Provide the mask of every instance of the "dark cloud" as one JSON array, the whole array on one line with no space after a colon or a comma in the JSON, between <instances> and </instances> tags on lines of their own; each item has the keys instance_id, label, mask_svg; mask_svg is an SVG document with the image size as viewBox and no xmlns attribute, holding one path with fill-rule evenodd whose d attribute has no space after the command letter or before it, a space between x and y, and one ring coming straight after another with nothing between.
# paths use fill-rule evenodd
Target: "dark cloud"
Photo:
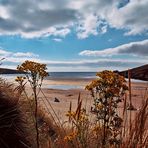
<instances>
[{"instance_id":1,"label":"dark cloud","mask_svg":"<svg viewBox=\"0 0 148 148\"><path fill-rule=\"evenodd\" d=\"M118 49L118 53L129 54L137 55L142 56L148 56L148 40L143 40L145 41L138 42L134 42L121 47L121 48Z\"/></svg>"},{"instance_id":2,"label":"dark cloud","mask_svg":"<svg viewBox=\"0 0 148 148\"><path fill-rule=\"evenodd\" d=\"M5 19L0 17L0 28L1 26L0 30L6 30L6 32L10 32L11 34L11 31L17 31L19 26L19 23L18 23L13 20L9 19Z\"/></svg>"}]
</instances>

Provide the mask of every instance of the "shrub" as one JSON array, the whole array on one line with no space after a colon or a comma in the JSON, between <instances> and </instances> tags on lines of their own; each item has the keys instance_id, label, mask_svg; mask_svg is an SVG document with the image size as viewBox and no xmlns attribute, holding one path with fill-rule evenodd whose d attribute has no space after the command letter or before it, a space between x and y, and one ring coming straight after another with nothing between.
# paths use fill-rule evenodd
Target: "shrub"
<instances>
[{"instance_id":1,"label":"shrub","mask_svg":"<svg viewBox=\"0 0 148 148\"><path fill-rule=\"evenodd\" d=\"M21 71L25 73L25 77L17 77L16 80L20 85L20 89L21 87L22 91L25 91L24 86L27 82L25 84L24 81L26 78L28 82L29 82L31 87L33 91L33 97L34 95L33 99L35 106L34 104L35 108L34 111L35 121L35 125L37 134L36 139L37 144L37 148L39 148L39 139L38 122L37 112L38 110L38 98L37 94L38 96L37 88L41 88L42 82L44 78L44 77L48 76L48 73L46 71L47 67L46 69L46 64L41 64L36 62L30 61L26 60L28 61L26 61L17 67L18 70Z\"/></svg>"},{"instance_id":2,"label":"shrub","mask_svg":"<svg viewBox=\"0 0 148 148\"><path fill-rule=\"evenodd\" d=\"M102 146L110 144L110 145L119 144L121 143L121 139L119 138L121 125L122 125L122 119L117 113L117 111L118 103L122 101L122 96L126 93L124 92L128 89L125 83L126 82L124 78L124 77L121 76L111 71L108 71L106 70L95 74L99 77L97 79L91 82L92 83L88 85L87 84L86 89L90 91L92 96L94 100L94 109L93 111L95 112L97 121L99 125L103 130L102 137Z\"/></svg>"}]
</instances>

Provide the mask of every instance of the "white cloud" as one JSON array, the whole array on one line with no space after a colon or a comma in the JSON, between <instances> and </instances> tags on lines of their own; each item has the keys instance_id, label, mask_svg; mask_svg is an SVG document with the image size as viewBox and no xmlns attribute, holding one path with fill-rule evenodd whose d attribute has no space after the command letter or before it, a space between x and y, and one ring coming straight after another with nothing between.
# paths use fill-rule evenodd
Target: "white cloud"
<instances>
[{"instance_id":1,"label":"white cloud","mask_svg":"<svg viewBox=\"0 0 148 148\"><path fill-rule=\"evenodd\" d=\"M59 36L64 37L68 34L70 33L70 29L66 28L59 29L51 27L54 29L50 31L49 31L47 35L49 34L55 36Z\"/></svg>"},{"instance_id":2,"label":"white cloud","mask_svg":"<svg viewBox=\"0 0 148 148\"><path fill-rule=\"evenodd\" d=\"M53 40L57 42L62 42L62 39L58 38L54 38Z\"/></svg>"},{"instance_id":3,"label":"white cloud","mask_svg":"<svg viewBox=\"0 0 148 148\"><path fill-rule=\"evenodd\" d=\"M12 65L12 63L15 64L19 64L27 60L36 61L36 62L40 62L40 59L35 58L31 57L20 57L22 58L18 57L13 56L15 57L10 56L12 57L8 57L7 59L7 57L2 61L6 62L10 62Z\"/></svg>"},{"instance_id":4,"label":"white cloud","mask_svg":"<svg viewBox=\"0 0 148 148\"><path fill-rule=\"evenodd\" d=\"M147 64L147 59L135 59L131 60L123 59L102 58L103 59L93 59L87 60L89 59L84 60L58 61L45 60L40 58L39 55L36 54L31 52L10 52L6 50L2 49L0 49L0 59L5 58L2 62L1 68L7 65L14 68L15 67L19 64L20 64L26 60L30 60L33 61L47 64L48 69L54 71L96 71L104 69L123 69L139 66L145 64ZM135 47L140 44L144 46L146 42L148 42L147 40L139 43L131 43L130 46L125 45L123 45L129 49L129 53L133 51L129 48L127 47ZM124 50L121 52L125 52ZM146 50L145 50L146 52L148 51ZM122 47L121 49L123 49ZM108 54L108 51L107 52Z\"/></svg>"},{"instance_id":5,"label":"white cloud","mask_svg":"<svg viewBox=\"0 0 148 148\"><path fill-rule=\"evenodd\" d=\"M144 33L148 32L148 0L131 0L127 2L128 0L122 1L124 0L84 0L86 1L78 0L73 1L65 0L41 0L43 1L37 0L36 1L28 0L23 1L17 0L2 0L0 3L0 35L20 35L27 38L32 38L36 37L49 36L64 37L71 32L71 29L76 29L77 36L82 39L90 36L91 35L95 35L106 32L108 26L118 29L127 29L126 35L132 35ZM122 7L120 6L122 3Z\"/></svg>"},{"instance_id":6,"label":"white cloud","mask_svg":"<svg viewBox=\"0 0 148 148\"><path fill-rule=\"evenodd\" d=\"M22 62L25 58L27 60L29 58L33 59L31 58L37 58L40 56L37 54L35 54L31 52L10 52L6 50L5 50L0 47L0 59L5 58L4 61L10 61L15 63L16 62Z\"/></svg>"},{"instance_id":7,"label":"white cloud","mask_svg":"<svg viewBox=\"0 0 148 148\"><path fill-rule=\"evenodd\" d=\"M148 57L148 40L145 40L141 41L133 42L126 44L124 44L114 48L109 48L101 50L85 50L79 53L79 55L84 56L109 56L121 54L126 54L136 56L141 56Z\"/></svg>"},{"instance_id":8,"label":"white cloud","mask_svg":"<svg viewBox=\"0 0 148 148\"><path fill-rule=\"evenodd\" d=\"M113 8L111 12L106 14L105 18L110 25L112 27L116 28L121 29L123 28L129 30L124 34L129 35L134 35L143 33L148 31L148 8L148 0L130 0L128 4L125 6L119 9L116 7Z\"/></svg>"},{"instance_id":9,"label":"white cloud","mask_svg":"<svg viewBox=\"0 0 148 148\"><path fill-rule=\"evenodd\" d=\"M72 61L42 61L42 62L47 64L50 68L50 66L61 67L68 67L66 68L71 67L76 68L77 66L80 67L80 66L92 68L96 68L101 67L105 69L106 68L111 67L109 68L114 67L130 67L136 65L140 65L145 64L148 62L145 60L130 60L126 61L128 60L118 59L102 59L98 60L88 60Z\"/></svg>"},{"instance_id":10,"label":"white cloud","mask_svg":"<svg viewBox=\"0 0 148 148\"><path fill-rule=\"evenodd\" d=\"M15 52L17 53L13 53L12 56L19 57L38 57L40 56L31 52Z\"/></svg>"},{"instance_id":11,"label":"white cloud","mask_svg":"<svg viewBox=\"0 0 148 148\"><path fill-rule=\"evenodd\" d=\"M0 6L0 18L7 19L10 17L9 13L8 12L4 6Z\"/></svg>"},{"instance_id":12,"label":"white cloud","mask_svg":"<svg viewBox=\"0 0 148 148\"><path fill-rule=\"evenodd\" d=\"M90 35L92 34L93 35L97 35L98 34L97 29L98 25L99 27L99 22L97 16L93 15L87 15L85 19L81 19L83 20L78 23L80 23L77 29L78 33L77 36L78 34L78 38L82 38L80 39L86 38Z\"/></svg>"},{"instance_id":13,"label":"white cloud","mask_svg":"<svg viewBox=\"0 0 148 148\"><path fill-rule=\"evenodd\" d=\"M101 21L97 15L91 14L93 15L88 15L84 16L87 17L81 20L83 21L79 21L79 25L77 29L78 34L77 32L77 34L78 38L83 39L89 37L91 35L98 35L100 33L104 34L105 32L106 34L107 29L107 25L102 21Z\"/></svg>"},{"instance_id":14,"label":"white cloud","mask_svg":"<svg viewBox=\"0 0 148 148\"><path fill-rule=\"evenodd\" d=\"M0 56L7 56L11 54L12 53L5 50L3 50L0 46Z\"/></svg>"},{"instance_id":15,"label":"white cloud","mask_svg":"<svg viewBox=\"0 0 148 148\"><path fill-rule=\"evenodd\" d=\"M134 67L142 65L147 64L147 60L140 60L142 59L136 60L128 60L128 61L124 59L107 59L91 60L87 60L63 61L56 61L44 60L39 58L27 57L29 58L23 57L9 57L11 58L6 58L3 62L2 66L0 67L5 67L3 66L8 65L14 67L20 64L26 60L30 60L33 61L47 64L48 69L52 71L98 71L104 69L110 69L114 70L118 69L118 70L131 68Z\"/></svg>"},{"instance_id":16,"label":"white cloud","mask_svg":"<svg viewBox=\"0 0 148 148\"><path fill-rule=\"evenodd\" d=\"M60 37L64 37L68 34L70 33L70 29L61 27L61 28L50 27L50 28L45 29L41 31L34 31L27 33L29 32L25 33L27 32L20 32L21 36L27 38L35 38L42 37L53 36L57 37L56 36Z\"/></svg>"},{"instance_id":17,"label":"white cloud","mask_svg":"<svg viewBox=\"0 0 148 148\"><path fill-rule=\"evenodd\" d=\"M69 28L65 28L65 24L66 25L70 26L71 24L75 19L75 12L71 9L62 7L62 2L64 4L65 2L61 0L61 5L61 6L57 6L60 4L59 0L58 3L56 0L54 1L43 0L41 3L40 0L35 1L25 0L26 1L13 0L13 2L10 0L6 0L8 1L0 1L0 9L2 13L1 12L0 19L0 34L13 35L18 34L24 37L29 38L34 37L38 37L46 35L64 36L68 34L70 32ZM6 14L9 14L9 16L6 20Z\"/></svg>"}]
</instances>

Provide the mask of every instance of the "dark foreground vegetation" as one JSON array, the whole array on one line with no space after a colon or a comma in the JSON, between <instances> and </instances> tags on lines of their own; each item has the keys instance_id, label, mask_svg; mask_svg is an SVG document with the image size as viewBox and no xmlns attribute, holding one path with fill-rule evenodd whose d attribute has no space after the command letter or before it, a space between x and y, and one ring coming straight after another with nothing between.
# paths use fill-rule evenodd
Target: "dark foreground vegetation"
<instances>
[{"instance_id":1,"label":"dark foreground vegetation","mask_svg":"<svg viewBox=\"0 0 148 148\"><path fill-rule=\"evenodd\" d=\"M14 92L14 89L11 84L7 83L0 79L0 148L26 148L26 145L29 145L29 143L27 140L27 134L23 115L18 102L19 102L19 97L17 94L17 92Z\"/></svg>"}]
</instances>

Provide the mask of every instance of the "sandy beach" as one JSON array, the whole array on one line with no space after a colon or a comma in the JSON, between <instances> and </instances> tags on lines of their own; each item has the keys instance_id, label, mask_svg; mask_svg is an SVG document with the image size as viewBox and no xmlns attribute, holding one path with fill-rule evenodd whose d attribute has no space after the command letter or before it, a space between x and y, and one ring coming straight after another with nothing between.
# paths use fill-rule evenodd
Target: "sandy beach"
<instances>
[{"instance_id":1,"label":"sandy beach","mask_svg":"<svg viewBox=\"0 0 148 148\"><path fill-rule=\"evenodd\" d=\"M90 109L91 111L91 106L93 106L93 100L89 92L84 89L86 85L90 83L92 81L89 79L79 79L66 80L60 79L58 80L45 80L43 84L43 94L41 91L39 94L39 100L41 107L48 111L54 116L55 116L51 108L51 106L52 106L54 110L62 122L63 122L67 119L65 115L69 109L70 101L72 104L72 110L74 110L75 112L77 105L77 100L80 92L80 96L83 101L83 106L87 111L88 114L91 114ZM148 83L146 82L132 82L132 104L138 111L142 104L142 101L145 97L147 94L146 90L148 87ZM66 89L62 89L62 85L63 87L66 85L74 85L81 86L81 88L73 89ZM61 89L57 89L48 88L46 87L52 85L50 86L56 85L60 85ZM123 103L124 102L120 103L118 110L121 115L122 113L123 107ZM56 98L60 101L59 102L55 102L55 98ZM128 91L127 94L127 100L129 103L128 95ZM133 116L135 115L136 111L133 111ZM46 95L46 99L45 97ZM50 102L50 106L49 104Z\"/></svg>"}]
</instances>

